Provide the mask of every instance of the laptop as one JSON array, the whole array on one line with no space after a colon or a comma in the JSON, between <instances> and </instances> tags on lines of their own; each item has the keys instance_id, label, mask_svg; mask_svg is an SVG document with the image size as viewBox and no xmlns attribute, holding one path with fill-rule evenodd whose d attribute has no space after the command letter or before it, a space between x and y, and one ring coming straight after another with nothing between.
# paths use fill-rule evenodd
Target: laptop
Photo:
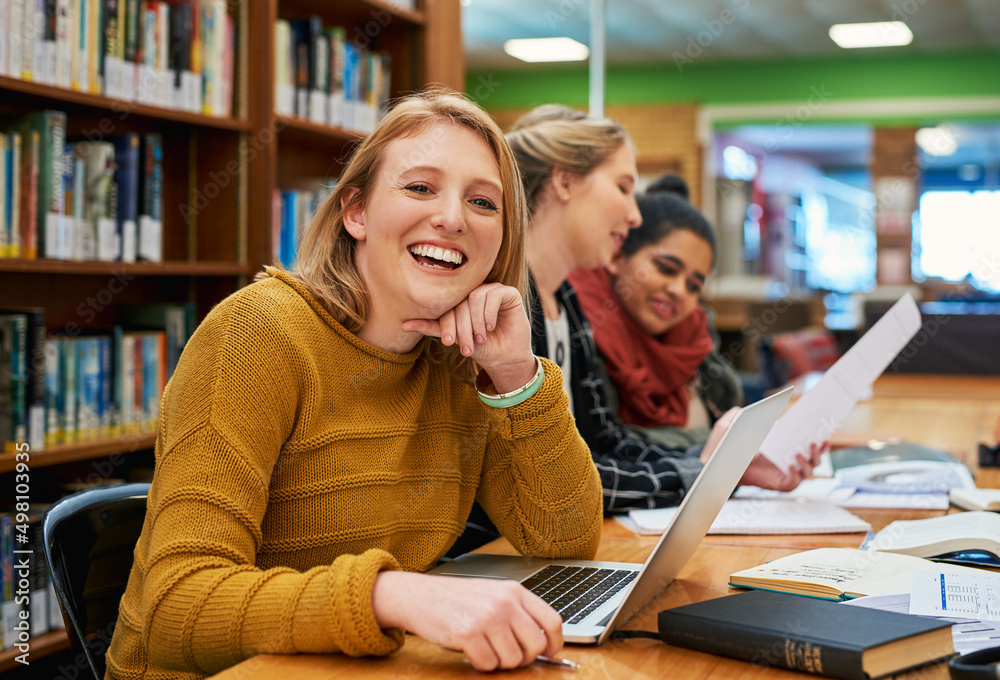
<instances>
[{"instance_id":1,"label":"laptop","mask_svg":"<svg viewBox=\"0 0 1000 680\"><path fill-rule=\"evenodd\" d=\"M637 614L673 581L695 551L788 401L793 388L789 387L740 410L712 453L644 564L565 559L549 559L469 553L435 567L429 574L506 579L515 579L550 603L563 616L563 635L566 642L585 644L600 644Z\"/></svg>"}]
</instances>

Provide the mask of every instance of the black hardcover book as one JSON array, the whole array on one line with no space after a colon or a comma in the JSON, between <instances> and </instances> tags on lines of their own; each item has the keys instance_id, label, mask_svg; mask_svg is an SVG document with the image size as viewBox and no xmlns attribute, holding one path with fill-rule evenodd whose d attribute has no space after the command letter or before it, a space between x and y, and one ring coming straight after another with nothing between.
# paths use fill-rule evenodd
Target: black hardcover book
<instances>
[{"instance_id":1,"label":"black hardcover book","mask_svg":"<svg viewBox=\"0 0 1000 680\"><path fill-rule=\"evenodd\" d=\"M752 591L660 611L658 622L660 638L666 643L710 653L742 659L758 665L773 666L847 680L869 680L948 658L954 654L950 623L935 619L853 606L805 597L765 591Z\"/></svg>"},{"instance_id":2,"label":"black hardcover book","mask_svg":"<svg viewBox=\"0 0 1000 680\"><path fill-rule=\"evenodd\" d=\"M45 309L38 307L0 307L0 315L13 314L23 315L26 319L26 332L24 350L25 399L24 412L27 440L32 451L44 448L45 416L45 347L47 331Z\"/></svg>"},{"instance_id":3,"label":"black hardcover book","mask_svg":"<svg viewBox=\"0 0 1000 680\"><path fill-rule=\"evenodd\" d=\"M175 4L170 6L169 17L168 65L174 76L174 87L178 89L181 85L182 72L191 70L191 47L194 28L192 6L187 4Z\"/></svg>"}]
</instances>

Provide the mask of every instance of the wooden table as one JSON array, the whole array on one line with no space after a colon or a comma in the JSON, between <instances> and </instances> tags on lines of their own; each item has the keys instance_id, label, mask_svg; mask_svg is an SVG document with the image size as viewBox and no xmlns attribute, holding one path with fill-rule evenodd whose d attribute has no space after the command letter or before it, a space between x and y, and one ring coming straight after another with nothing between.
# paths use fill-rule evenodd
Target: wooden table
<instances>
[{"instance_id":1,"label":"wooden table","mask_svg":"<svg viewBox=\"0 0 1000 680\"><path fill-rule=\"evenodd\" d=\"M981 486L1000 487L1000 469L978 469L975 453L979 442L990 442L1000 411L1000 378L892 375L880 378L873 390L873 399L859 403L847 417L838 436L864 441L891 436L944 449L968 462ZM608 642L600 647L567 645L561 655L584 666L579 672L537 665L504 673L501 677L606 679L631 678L666 678L710 680L762 680L811 676L760 666L641 639ZM787 536L707 536L676 580L625 628L656 631L656 615L660 610L735 593L727 584L730 573L805 549L824 546L857 547L859 534ZM386 678L414 680L425 678L465 678L483 675L471 668L460 653L446 651L409 634L403 649L388 657L355 659L340 655L259 655L214 676L220 680L254 680L279 677L283 680L323 678ZM655 544L655 537L638 536L608 518L597 559L641 563ZM934 513L915 511L856 510L877 529L894 519L927 516ZM945 663L898 676L910 680L947 679ZM513 554L510 545L501 540L487 546L487 552Z\"/></svg>"}]
</instances>

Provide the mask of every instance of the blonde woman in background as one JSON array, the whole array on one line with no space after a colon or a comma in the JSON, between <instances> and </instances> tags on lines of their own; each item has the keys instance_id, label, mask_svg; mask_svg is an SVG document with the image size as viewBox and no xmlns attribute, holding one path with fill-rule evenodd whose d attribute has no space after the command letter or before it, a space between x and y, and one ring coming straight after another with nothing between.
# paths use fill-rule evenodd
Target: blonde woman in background
<instances>
[{"instance_id":1,"label":"blonde woman in background","mask_svg":"<svg viewBox=\"0 0 1000 680\"><path fill-rule=\"evenodd\" d=\"M733 416L735 408L722 416L710 433L704 446L673 447L636 428L626 429L610 407L602 378L603 370L590 327L567 277L576 269L608 266L631 230L642 222L634 194L637 177L635 152L624 127L609 119L594 119L562 106L548 105L533 110L520 119L507 135L524 184L530 217L526 245L531 291L532 343L535 355L547 357L560 367L577 427L588 445L601 478L605 513L677 505L693 482ZM758 453L743 477L744 483L789 490L810 474L820 455L816 450L785 472ZM478 546L498 535L483 509L474 505L465 533L451 551L451 556Z\"/></svg>"}]
</instances>

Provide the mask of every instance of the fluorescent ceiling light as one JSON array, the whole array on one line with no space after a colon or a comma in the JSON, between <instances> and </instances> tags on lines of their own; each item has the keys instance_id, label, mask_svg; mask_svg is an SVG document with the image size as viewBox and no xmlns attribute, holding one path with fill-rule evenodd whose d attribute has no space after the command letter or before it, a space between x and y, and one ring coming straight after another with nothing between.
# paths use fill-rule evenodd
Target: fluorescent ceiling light
<instances>
[{"instance_id":1,"label":"fluorescent ceiling light","mask_svg":"<svg viewBox=\"0 0 1000 680\"><path fill-rule=\"evenodd\" d=\"M845 24L835 24L829 30L830 38L839 46L843 48L859 48L909 45L913 39L912 33L905 23L898 21L880 22Z\"/></svg>"},{"instance_id":2,"label":"fluorescent ceiling light","mask_svg":"<svg viewBox=\"0 0 1000 680\"><path fill-rule=\"evenodd\" d=\"M916 133L916 144L926 153L933 156L951 156L958 150L958 141L954 131L951 127L943 125L938 127L918 129Z\"/></svg>"},{"instance_id":3,"label":"fluorescent ceiling light","mask_svg":"<svg viewBox=\"0 0 1000 680\"><path fill-rule=\"evenodd\" d=\"M514 57L527 62L544 62L577 61L587 60L589 53L589 48L585 45L567 37L558 37L554 38L524 39L512 39L504 42L504 51Z\"/></svg>"}]
</instances>

